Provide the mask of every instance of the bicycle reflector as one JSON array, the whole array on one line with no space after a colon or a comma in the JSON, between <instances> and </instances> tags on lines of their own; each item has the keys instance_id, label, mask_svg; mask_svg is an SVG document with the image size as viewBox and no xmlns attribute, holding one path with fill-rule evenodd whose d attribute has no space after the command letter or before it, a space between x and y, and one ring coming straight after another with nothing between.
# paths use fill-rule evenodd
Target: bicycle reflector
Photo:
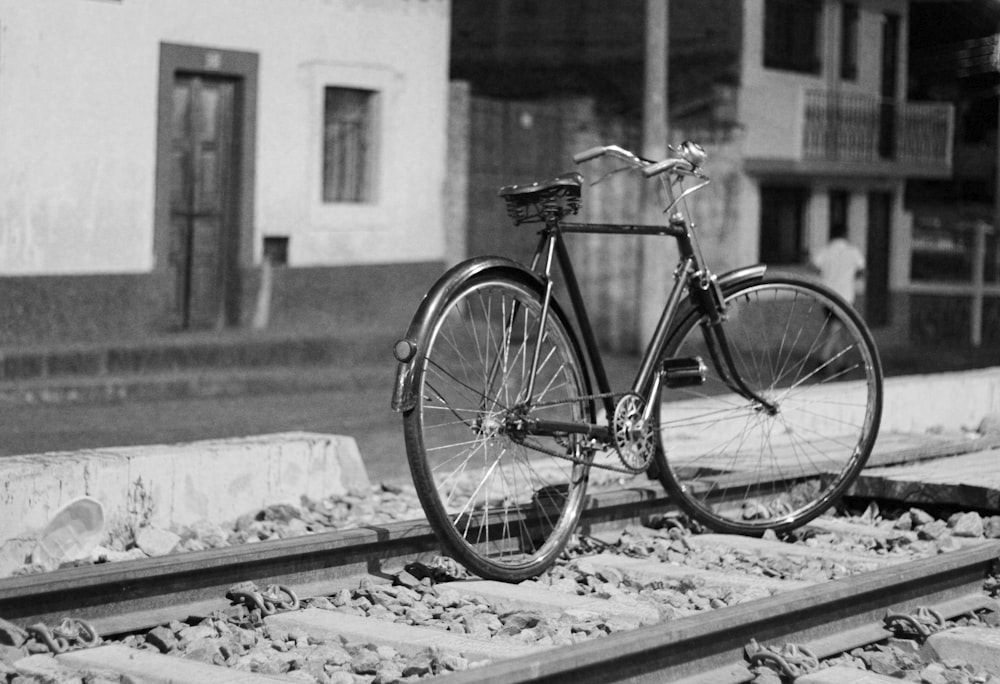
<instances>
[{"instance_id":1,"label":"bicycle reflector","mask_svg":"<svg viewBox=\"0 0 1000 684\"><path fill-rule=\"evenodd\" d=\"M395 343L393 351L395 357L400 363L408 363L415 355L417 348L415 343L407 339L401 339Z\"/></svg>"}]
</instances>

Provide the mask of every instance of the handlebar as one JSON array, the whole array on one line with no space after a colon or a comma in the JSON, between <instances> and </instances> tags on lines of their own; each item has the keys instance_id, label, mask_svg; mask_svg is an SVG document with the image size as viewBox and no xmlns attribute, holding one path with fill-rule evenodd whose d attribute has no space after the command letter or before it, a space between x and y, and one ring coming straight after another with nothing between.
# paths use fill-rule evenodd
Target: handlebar
<instances>
[{"instance_id":1,"label":"handlebar","mask_svg":"<svg viewBox=\"0 0 1000 684\"><path fill-rule=\"evenodd\" d=\"M633 166L641 168L643 175L647 178L652 178L667 171L679 175L690 175L702 178L707 178L699 168L707 156L701 146L690 141L684 141L677 151L680 156L671 158L656 162L643 158L617 145L598 146L590 148L573 156L574 163L582 163L606 155L621 159Z\"/></svg>"},{"instance_id":2,"label":"handlebar","mask_svg":"<svg viewBox=\"0 0 1000 684\"><path fill-rule=\"evenodd\" d=\"M573 158L575 163L581 163L605 155L613 156L621 159L635 166L645 166L652 163L651 161L638 156L628 150L616 145L608 145L594 147L577 154Z\"/></svg>"},{"instance_id":3,"label":"handlebar","mask_svg":"<svg viewBox=\"0 0 1000 684\"><path fill-rule=\"evenodd\" d=\"M698 175L696 167L685 159L677 158L670 158L642 168L642 174L647 178L651 178L662 173L669 171L674 171L681 174Z\"/></svg>"}]
</instances>

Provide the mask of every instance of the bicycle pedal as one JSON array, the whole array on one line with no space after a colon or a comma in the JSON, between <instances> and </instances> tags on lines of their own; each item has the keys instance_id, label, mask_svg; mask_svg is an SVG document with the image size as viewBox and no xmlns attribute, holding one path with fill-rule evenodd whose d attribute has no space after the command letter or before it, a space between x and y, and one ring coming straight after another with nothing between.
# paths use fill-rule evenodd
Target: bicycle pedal
<instances>
[{"instance_id":1,"label":"bicycle pedal","mask_svg":"<svg viewBox=\"0 0 1000 684\"><path fill-rule=\"evenodd\" d=\"M662 378L665 386L672 389L702 385L706 381L707 367L700 357L673 357L662 360L661 369Z\"/></svg>"}]
</instances>

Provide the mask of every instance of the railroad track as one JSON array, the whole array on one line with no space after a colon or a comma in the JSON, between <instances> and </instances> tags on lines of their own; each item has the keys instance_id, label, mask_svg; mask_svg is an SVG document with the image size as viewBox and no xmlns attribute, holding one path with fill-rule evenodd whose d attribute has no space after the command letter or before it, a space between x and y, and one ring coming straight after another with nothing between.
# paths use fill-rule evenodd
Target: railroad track
<instances>
[{"instance_id":1,"label":"railroad track","mask_svg":"<svg viewBox=\"0 0 1000 684\"><path fill-rule=\"evenodd\" d=\"M643 491L608 493L594 498L602 507L590 509L583 528L589 533L546 588L542 583L518 587L474 580L408 587L419 598L421 588L439 595L459 594L474 605L491 605L504 615L570 615L578 622L600 623L608 631L601 638L561 645L441 631L440 626L390 624L377 618L342 612L329 600L347 594L351 602L401 592L387 580L399 579L406 564L435 556L437 543L425 523L402 523L112 565L86 567L0 581L0 616L25 626L41 621L53 624L67 614L90 622L101 635L121 634L234 610L225 593L240 579L292 588L301 597L327 597L297 611L264 616L258 625L266 634L308 632L312 648L328 642L382 643L403 663L461 653L457 670L477 662L482 666L449 673L447 682L626 681L747 682L754 678L746 650L751 638L762 644L798 643L820 659L889 637L883 621L888 612L912 614L921 606L948 618L996 607L983 588L1000 553L1000 543L978 540L948 553L919 557L936 551L936 546L911 544L917 534L830 520L819 522L812 538L852 536L878 552L865 553L822 546L714 535L684 535L675 530L636 527L645 512L663 502ZM157 681L155 673L169 671L174 681L274 680L278 673L252 675L176 658L149 651L113 644L51 656L33 656L33 667L122 670L138 681ZM596 582L591 597L567 593L564 580L573 573L614 580L621 586L642 587L665 597L696 594L701 602L652 605ZM743 594L713 603L709 596L728 587L747 587ZM705 568L705 558L727 558L726 573ZM660 549L656 558L637 558L636 547L643 545ZM787 567L787 558L800 559L795 567L817 571L808 579ZM678 562L690 556L691 565L662 562L667 555ZM664 605L677 608L664 622ZM366 681L379 681L377 667ZM433 668L428 667L424 679L433 680Z\"/></svg>"},{"instance_id":2,"label":"railroad track","mask_svg":"<svg viewBox=\"0 0 1000 684\"><path fill-rule=\"evenodd\" d=\"M600 682L623 681L750 682L755 676L748 650L751 640L774 648L793 643L820 659L887 639L886 614L938 614L943 620L997 608L985 589L1000 553L1000 543L978 539L948 546L919 540L916 532L828 519L816 522L796 543L686 533L662 523L670 518L670 503L652 489L639 488L595 493L581 523L581 543L543 580L515 587L482 581L420 582L418 569L429 570L439 548L432 531L423 521L390 524L124 563L90 566L0 580L0 616L19 626L56 625L66 616L86 621L105 637L160 630L160 637L142 636L55 656L35 655L23 668L122 671L136 681L159 681L157 673L170 672L173 681L288 681L290 671L299 670L299 681L325 681L304 676L308 655L333 644L348 654L335 657L356 674L335 678L347 668L325 673L329 682L388 682L403 677L430 681L448 671L448 682ZM253 675L193 659L160 654L172 650L165 635L222 623L228 619L261 631L260 643L289 656L278 665L260 660ZM287 586L302 600L304 609L267 615L233 607L231 588L249 579L259 587ZM780 664L794 658L764 649L754 658ZM240 654L221 652L222 660L237 664ZM382 661L358 665L368 652ZM433 604L433 610L415 611L421 603Z\"/></svg>"}]
</instances>

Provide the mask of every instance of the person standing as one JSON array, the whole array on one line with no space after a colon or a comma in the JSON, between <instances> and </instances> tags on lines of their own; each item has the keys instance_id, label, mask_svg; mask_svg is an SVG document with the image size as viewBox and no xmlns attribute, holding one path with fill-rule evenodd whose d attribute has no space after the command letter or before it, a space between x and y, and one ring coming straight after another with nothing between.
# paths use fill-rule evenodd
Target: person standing
<instances>
[{"instance_id":1,"label":"person standing","mask_svg":"<svg viewBox=\"0 0 1000 684\"><path fill-rule=\"evenodd\" d=\"M860 279L864 274L866 265L864 256L859 249L846 239L846 227L842 224L831 229L830 241L812 257L812 264L819 272L821 280L853 307L855 301ZM836 359L840 354L839 347L843 324L832 316L829 320L830 327L821 352L825 375L835 375Z\"/></svg>"}]
</instances>

